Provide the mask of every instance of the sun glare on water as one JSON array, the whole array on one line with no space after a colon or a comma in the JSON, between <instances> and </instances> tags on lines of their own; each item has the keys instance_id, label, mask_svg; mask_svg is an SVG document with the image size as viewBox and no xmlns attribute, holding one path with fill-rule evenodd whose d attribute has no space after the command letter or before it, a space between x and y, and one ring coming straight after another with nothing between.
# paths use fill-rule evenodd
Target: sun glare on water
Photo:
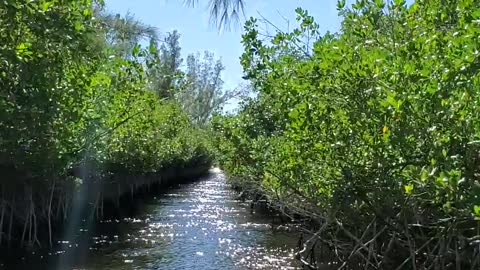
<instances>
[{"instance_id":1,"label":"sun glare on water","mask_svg":"<svg viewBox=\"0 0 480 270\"><path fill-rule=\"evenodd\" d=\"M210 169L210 172L217 174L218 174L222 172L220 168L216 167L214 167Z\"/></svg>"}]
</instances>

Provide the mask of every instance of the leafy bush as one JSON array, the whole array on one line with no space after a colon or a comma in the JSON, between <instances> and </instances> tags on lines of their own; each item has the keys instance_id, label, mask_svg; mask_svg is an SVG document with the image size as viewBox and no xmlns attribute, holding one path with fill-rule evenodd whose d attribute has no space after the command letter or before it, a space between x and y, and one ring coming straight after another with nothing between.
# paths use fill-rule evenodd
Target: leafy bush
<instances>
[{"instance_id":1,"label":"leafy bush","mask_svg":"<svg viewBox=\"0 0 480 270\"><path fill-rule=\"evenodd\" d=\"M118 53L117 48L109 43L107 25L96 18L100 7L94 0L60 1L7 1L0 2L0 173L7 176L0 179L0 245L5 234L10 242L16 236L20 236L22 228L29 228L28 240L24 229L20 243L38 244L37 228L48 222L50 241L52 245L51 217L68 216L70 201L75 195L75 185L90 180L101 180L112 175L141 176L145 174L157 173L167 169L186 169L198 166L204 167L210 165L212 152L204 133L192 124L188 116L174 100L160 99L151 87L150 67L159 63L154 41L147 49L134 44L130 53ZM102 190L92 190L95 206L99 206L98 199ZM4 217L9 217L9 229L4 221ZM132 177L133 181L143 181Z\"/></svg>"},{"instance_id":2,"label":"leafy bush","mask_svg":"<svg viewBox=\"0 0 480 270\"><path fill-rule=\"evenodd\" d=\"M339 9L344 18L340 33L319 35L318 26L305 10L297 10L300 27L289 33L280 32L271 40L262 40L254 19L247 22L243 39L245 50L242 61L246 75L259 92L256 99L245 102L238 116L218 118L214 125L222 135L219 139L222 151L221 164L234 177L256 179L271 199L280 201L283 205L325 224L314 238L318 236L338 248L337 238L354 243L338 258L346 264L361 263L373 268L389 269L439 265L478 266L480 262L471 257L479 252L476 242L480 217L479 144L480 58L480 2L464 0L452 1L417 1L408 7L404 1L396 0L387 5L382 1L357 1L349 10L339 1ZM393 246L394 242L402 252L393 254ZM307 39L317 37L312 45ZM372 224L379 225L375 233Z\"/></svg>"}]
</instances>

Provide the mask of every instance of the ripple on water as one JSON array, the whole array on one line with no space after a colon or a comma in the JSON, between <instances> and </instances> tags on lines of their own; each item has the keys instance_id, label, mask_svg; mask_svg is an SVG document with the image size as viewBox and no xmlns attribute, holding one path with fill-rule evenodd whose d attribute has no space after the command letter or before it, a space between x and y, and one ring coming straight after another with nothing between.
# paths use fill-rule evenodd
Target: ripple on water
<instances>
[{"instance_id":1,"label":"ripple on water","mask_svg":"<svg viewBox=\"0 0 480 270\"><path fill-rule=\"evenodd\" d=\"M74 269L107 269L111 270L142 269L247 269L300 269L293 257L297 236L286 229L272 229L269 217L251 214L247 204L241 203L235 199L235 194L229 189L221 172L216 171L204 180L181 186L154 198L146 206L144 212L127 218L102 221L97 235L91 239L91 244L87 249L92 249L85 258L77 262ZM75 248L59 251L56 256L66 256L70 252L76 257ZM78 248L78 243L66 243L66 245L74 245Z\"/></svg>"}]
</instances>

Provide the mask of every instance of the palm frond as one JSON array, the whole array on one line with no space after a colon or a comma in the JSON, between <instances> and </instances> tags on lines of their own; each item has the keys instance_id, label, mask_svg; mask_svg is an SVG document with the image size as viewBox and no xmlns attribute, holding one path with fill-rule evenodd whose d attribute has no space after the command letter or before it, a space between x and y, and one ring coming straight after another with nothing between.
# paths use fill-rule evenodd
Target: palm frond
<instances>
[{"instance_id":1,"label":"palm frond","mask_svg":"<svg viewBox=\"0 0 480 270\"><path fill-rule=\"evenodd\" d=\"M215 25L220 29L227 27L230 27L231 22L238 23L240 19L240 15L244 15L245 5L244 0L209 0L208 6L210 13L211 22ZM198 2L198 0L184 0L184 3L189 6L195 6Z\"/></svg>"}]
</instances>

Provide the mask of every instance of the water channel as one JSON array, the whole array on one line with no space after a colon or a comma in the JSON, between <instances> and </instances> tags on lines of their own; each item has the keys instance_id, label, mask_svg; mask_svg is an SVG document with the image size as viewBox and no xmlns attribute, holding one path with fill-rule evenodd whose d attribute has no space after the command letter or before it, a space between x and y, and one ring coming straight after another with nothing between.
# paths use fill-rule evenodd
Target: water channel
<instances>
[{"instance_id":1,"label":"water channel","mask_svg":"<svg viewBox=\"0 0 480 270\"><path fill-rule=\"evenodd\" d=\"M252 212L248 203L242 203L236 199L236 195L229 187L220 171L211 171L208 176L192 183L180 185L147 200L138 212L129 217L117 220L102 220L90 234L86 228L80 229L80 234L88 235L87 240L81 237L73 241L63 241L58 248L42 253L32 254L13 263L2 263L0 269L82 269L95 270L160 269L195 269L199 270L232 269L301 269L293 257L298 235L282 226L273 224L271 215Z\"/></svg>"}]
</instances>

